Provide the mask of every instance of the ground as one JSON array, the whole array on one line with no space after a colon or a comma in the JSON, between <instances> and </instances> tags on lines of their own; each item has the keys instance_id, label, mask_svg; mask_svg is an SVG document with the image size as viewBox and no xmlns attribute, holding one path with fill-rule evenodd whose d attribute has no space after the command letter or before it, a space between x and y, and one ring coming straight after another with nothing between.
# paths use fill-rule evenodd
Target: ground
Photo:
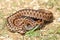
<instances>
[{"instance_id":1,"label":"ground","mask_svg":"<svg viewBox=\"0 0 60 40\"><path fill-rule=\"evenodd\" d=\"M60 0L0 0L0 40L60 40ZM54 18L53 22L45 26L43 29L35 31L29 34L23 35L21 35L17 33L13 33L9 31L8 32L7 23L7 17L11 15L15 12L21 9L27 9L25 8L29 8L37 10L42 8L50 11L53 13L55 20Z\"/></svg>"}]
</instances>

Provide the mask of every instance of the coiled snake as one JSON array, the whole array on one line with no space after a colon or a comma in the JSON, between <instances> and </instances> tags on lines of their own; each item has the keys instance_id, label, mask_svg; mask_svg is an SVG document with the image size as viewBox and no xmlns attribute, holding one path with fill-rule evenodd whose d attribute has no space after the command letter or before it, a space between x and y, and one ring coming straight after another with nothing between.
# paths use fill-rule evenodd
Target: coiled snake
<instances>
[{"instance_id":1,"label":"coiled snake","mask_svg":"<svg viewBox=\"0 0 60 40\"><path fill-rule=\"evenodd\" d=\"M9 28L11 31L18 32L22 34L24 34L27 30L31 30L32 29L37 25L41 25L41 26L45 24L44 21L51 22L49 21L53 21L53 16L52 12L49 11L44 9L35 10L33 9L23 9L21 10L20 10L16 12L12 15L7 18L8 24L9 24Z\"/></svg>"}]
</instances>

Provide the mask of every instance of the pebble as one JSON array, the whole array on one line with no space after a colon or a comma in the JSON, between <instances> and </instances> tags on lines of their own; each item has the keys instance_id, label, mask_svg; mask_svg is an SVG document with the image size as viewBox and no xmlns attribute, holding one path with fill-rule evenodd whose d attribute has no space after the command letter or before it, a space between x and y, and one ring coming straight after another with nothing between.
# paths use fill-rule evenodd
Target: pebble
<instances>
[{"instance_id":1,"label":"pebble","mask_svg":"<svg viewBox=\"0 0 60 40\"><path fill-rule=\"evenodd\" d=\"M57 21L60 22L60 18L58 18Z\"/></svg>"}]
</instances>

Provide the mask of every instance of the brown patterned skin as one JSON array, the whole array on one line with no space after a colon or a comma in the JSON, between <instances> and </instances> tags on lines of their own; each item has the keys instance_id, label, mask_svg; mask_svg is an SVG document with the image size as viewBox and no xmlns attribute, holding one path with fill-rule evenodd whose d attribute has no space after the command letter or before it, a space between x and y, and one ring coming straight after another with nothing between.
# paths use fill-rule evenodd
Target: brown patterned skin
<instances>
[{"instance_id":1,"label":"brown patterned skin","mask_svg":"<svg viewBox=\"0 0 60 40\"><path fill-rule=\"evenodd\" d=\"M25 30L30 30L34 28L36 25L44 25L44 21L49 21L47 22L52 21L53 21L53 16L52 12L49 11L44 9L35 10L33 9L24 9L17 11L17 12L10 16L9 15L7 22L8 20L9 27L11 31L19 32L19 33L23 34L27 31ZM36 19L36 20L35 21L35 19Z\"/></svg>"}]
</instances>

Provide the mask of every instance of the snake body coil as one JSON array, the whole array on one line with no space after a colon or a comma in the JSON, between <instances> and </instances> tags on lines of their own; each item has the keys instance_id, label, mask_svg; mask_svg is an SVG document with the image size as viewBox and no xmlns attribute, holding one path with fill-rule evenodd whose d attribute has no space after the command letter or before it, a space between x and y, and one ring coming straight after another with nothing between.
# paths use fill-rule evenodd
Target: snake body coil
<instances>
[{"instance_id":1,"label":"snake body coil","mask_svg":"<svg viewBox=\"0 0 60 40\"><path fill-rule=\"evenodd\" d=\"M47 10L41 9L37 10L31 9L24 9L17 11L17 12L10 16L9 15L7 22L8 20L9 27L11 31L13 31L18 32L22 34L26 32L26 30L31 30L32 29L37 25L44 25L44 21L48 21L48 22L53 20L53 16L52 12L51 12Z\"/></svg>"}]
</instances>

